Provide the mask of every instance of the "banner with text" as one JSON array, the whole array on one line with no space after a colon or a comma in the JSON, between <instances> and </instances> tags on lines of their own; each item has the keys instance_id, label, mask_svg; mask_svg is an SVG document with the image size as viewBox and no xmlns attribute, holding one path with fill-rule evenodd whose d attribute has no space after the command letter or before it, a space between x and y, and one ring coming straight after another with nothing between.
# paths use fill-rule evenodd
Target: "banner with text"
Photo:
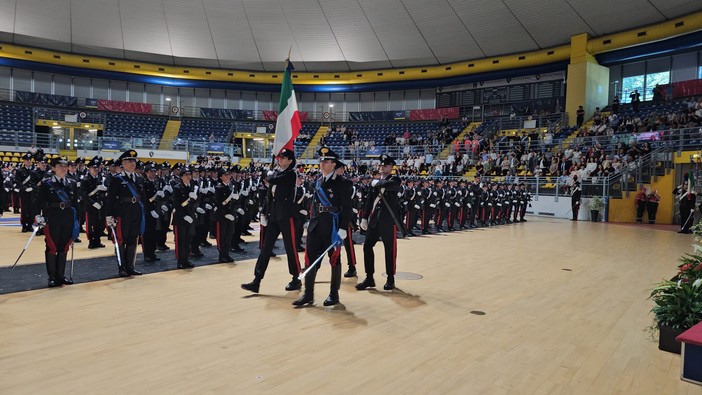
<instances>
[{"instance_id":1,"label":"banner with text","mask_svg":"<svg viewBox=\"0 0 702 395\"><path fill-rule=\"evenodd\" d=\"M410 120L438 120L441 118L446 117L449 119L455 119L459 118L459 107L450 107L448 108L431 109L417 110L410 110Z\"/></svg>"}]
</instances>

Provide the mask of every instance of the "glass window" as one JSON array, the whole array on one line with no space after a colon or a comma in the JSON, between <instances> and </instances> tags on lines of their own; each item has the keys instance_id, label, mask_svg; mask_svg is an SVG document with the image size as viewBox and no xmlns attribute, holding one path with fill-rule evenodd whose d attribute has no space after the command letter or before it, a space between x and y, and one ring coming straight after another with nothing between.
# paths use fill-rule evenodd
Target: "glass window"
<instances>
[{"instance_id":1,"label":"glass window","mask_svg":"<svg viewBox=\"0 0 702 395\"><path fill-rule=\"evenodd\" d=\"M698 69L698 79L702 79L702 66L699 66Z\"/></svg>"},{"instance_id":2,"label":"glass window","mask_svg":"<svg viewBox=\"0 0 702 395\"><path fill-rule=\"evenodd\" d=\"M643 99L644 101L648 101L653 99L653 89L658 85L667 85L670 81L670 74L669 70L664 72L652 73L646 75L646 86L645 93ZM665 92L663 96L665 96Z\"/></svg>"},{"instance_id":3,"label":"glass window","mask_svg":"<svg viewBox=\"0 0 702 395\"><path fill-rule=\"evenodd\" d=\"M636 76L626 77L622 79L622 87L621 91L622 93L621 102L631 101L630 96L636 89L641 94L644 90L644 81L645 83L644 75L640 75Z\"/></svg>"}]
</instances>

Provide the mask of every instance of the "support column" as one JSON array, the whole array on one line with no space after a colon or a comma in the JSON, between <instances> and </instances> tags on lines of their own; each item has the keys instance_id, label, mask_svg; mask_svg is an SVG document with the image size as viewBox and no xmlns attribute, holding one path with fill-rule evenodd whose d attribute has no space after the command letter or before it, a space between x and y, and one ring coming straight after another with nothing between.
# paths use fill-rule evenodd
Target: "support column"
<instances>
[{"instance_id":1,"label":"support column","mask_svg":"<svg viewBox=\"0 0 702 395\"><path fill-rule=\"evenodd\" d=\"M566 112L568 113L570 126L576 124L576 113L578 106L582 105L585 111L585 120L591 117L596 107L604 108L608 103L609 75L609 68L599 65L594 57L587 50L587 43L589 38L588 33L584 33L571 37L571 58L568 67L568 72L566 94Z\"/></svg>"}]
</instances>

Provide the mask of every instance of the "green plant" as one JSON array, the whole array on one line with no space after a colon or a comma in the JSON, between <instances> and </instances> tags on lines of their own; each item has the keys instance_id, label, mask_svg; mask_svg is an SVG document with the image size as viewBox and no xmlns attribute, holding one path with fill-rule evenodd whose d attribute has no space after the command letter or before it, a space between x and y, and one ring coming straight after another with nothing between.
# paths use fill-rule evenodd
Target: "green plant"
<instances>
[{"instance_id":1,"label":"green plant","mask_svg":"<svg viewBox=\"0 0 702 395\"><path fill-rule=\"evenodd\" d=\"M594 196L590 201L588 204L588 208L591 210L596 211L600 211L604 209L604 203L602 199L598 196Z\"/></svg>"},{"instance_id":2,"label":"green plant","mask_svg":"<svg viewBox=\"0 0 702 395\"><path fill-rule=\"evenodd\" d=\"M677 281L665 281L657 285L652 291L650 297L655 304L651 311L654 315L654 325L658 327L663 325L678 329L687 329L702 321L702 279L698 279L692 282L681 279Z\"/></svg>"}]
</instances>

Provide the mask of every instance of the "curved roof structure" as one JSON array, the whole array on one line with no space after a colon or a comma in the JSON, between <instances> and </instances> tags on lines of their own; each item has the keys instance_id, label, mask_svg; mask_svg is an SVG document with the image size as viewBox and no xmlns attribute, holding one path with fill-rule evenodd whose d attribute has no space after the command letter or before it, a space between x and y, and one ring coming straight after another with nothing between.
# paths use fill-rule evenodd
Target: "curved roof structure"
<instances>
[{"instance_id":1,"label":"curved roof structure","mask_svg":"<svg viewBox=\"0 0 702 395\"><path fill-rule=\"evenodd\" d=\"M348 71L416 66L427 66L536 50L568 43L573 35L585 32L597 36L664 21L702 10L702 1L696 0L514 0L149 0L0 0L0 41L67 52L172 65L249 70L278 70L289 52L299 71Z\"/></svg>"}]
</instances>

